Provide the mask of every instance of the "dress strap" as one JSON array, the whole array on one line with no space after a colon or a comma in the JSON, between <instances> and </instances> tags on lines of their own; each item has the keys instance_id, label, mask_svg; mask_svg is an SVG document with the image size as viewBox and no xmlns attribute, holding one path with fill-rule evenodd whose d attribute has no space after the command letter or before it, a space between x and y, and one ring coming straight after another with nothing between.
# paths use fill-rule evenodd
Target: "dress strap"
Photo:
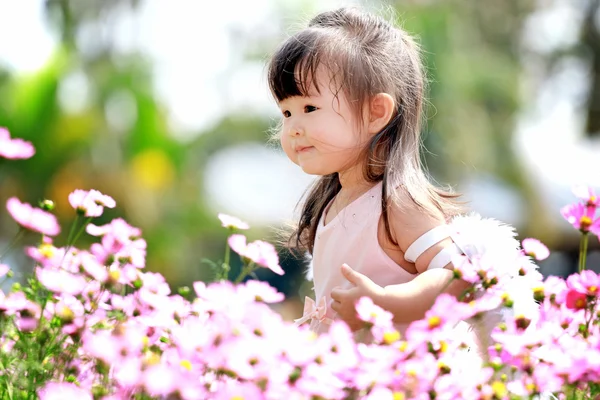
<instances>
[{"instance_id":1,"label":"dress strap","mask_svg":"<svg viewBox=\"0 0 600 400\"><path fill-rule=\"evenodd\" d=\"M450 230L448 225L439 225L425 233L413 242L406 251L404 257L406 261L413 263L429 248L439 242L449 237L450 237Z\"/></svg>"}]
</instances>

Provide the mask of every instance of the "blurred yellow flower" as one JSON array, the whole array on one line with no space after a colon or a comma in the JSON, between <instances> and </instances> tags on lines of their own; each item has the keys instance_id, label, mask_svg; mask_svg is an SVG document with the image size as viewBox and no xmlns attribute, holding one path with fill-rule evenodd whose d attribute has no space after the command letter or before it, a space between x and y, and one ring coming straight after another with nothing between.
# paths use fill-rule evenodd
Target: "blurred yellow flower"
<instances>
[{"instance_id":1,"label":"blurred yellow flower","mask_svg":"<svg viewBox=\"0 0 600 400\"><path fill-rule=\"evenodd\" d=\"M131 162L131 169L134 179L141 185L152 190L160 190L171 184L174 178L175 173L174 168L169 158L163 151L156 149L148 149L136 155Z\"/></svg>"}]
</instances>

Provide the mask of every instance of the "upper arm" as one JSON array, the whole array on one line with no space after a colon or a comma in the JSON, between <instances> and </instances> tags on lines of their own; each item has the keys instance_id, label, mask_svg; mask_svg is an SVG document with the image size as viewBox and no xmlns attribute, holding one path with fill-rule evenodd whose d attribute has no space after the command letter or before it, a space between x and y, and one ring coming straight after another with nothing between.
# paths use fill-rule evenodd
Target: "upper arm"
<instances>
[{"instance_id":1,"label":"upper arm","mask_svg":"<svg viewBox=\"0 0 600 400\"><path fill-rule=\"evenodd\" d=\"M391 206L389 217L390 228L392 235L408 261L414 262L417 272L422 273L431 267L446 268L451 268L450 258L452 254L456 252L453 241L449 236L449 231L445 231L446 221L441 212L433 215L420 208L410 199L402 202L402 208L395 204ZM408 257L416 251L419 255L414 260ZM405 253L410 249L409 254Z\"/></svg>"}]
</instances>

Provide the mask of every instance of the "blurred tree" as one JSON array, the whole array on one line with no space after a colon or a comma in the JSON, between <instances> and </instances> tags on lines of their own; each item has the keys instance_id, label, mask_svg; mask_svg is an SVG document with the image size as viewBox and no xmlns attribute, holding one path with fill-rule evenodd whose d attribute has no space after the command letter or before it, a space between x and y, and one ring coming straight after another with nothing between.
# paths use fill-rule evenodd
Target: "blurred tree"
<instances>
[{"instance_id":1,"label":"blurred tree","mask_svg":"<svg viewBox=\"0 0 600 400\"><path fill-rule=\"evenodd\" d=\"M583 57L588 60L591 67L590 72L591 83L587 105L587 119L586 132L591 136L600 136L600 0L590 0L585 8L585 12L582 33L582 44L584 48Z\"/></svg>"}]
</instances>

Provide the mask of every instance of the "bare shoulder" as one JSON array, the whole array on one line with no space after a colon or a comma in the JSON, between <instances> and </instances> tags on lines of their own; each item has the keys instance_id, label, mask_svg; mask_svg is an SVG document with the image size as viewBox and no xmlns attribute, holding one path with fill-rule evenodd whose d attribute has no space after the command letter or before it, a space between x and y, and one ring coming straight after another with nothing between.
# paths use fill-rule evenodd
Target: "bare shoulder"
<instances>
[{"instance_id":1,"label":"bare shoulder","mask_svg":"<svg viewBox=\"0 0 600 400\"><path fill-rule=\"evenodd\" d=\"M446 224L446 220L442 212L432 207L430 211L423 207L419 206L405 190L400 189L396 194L396 199L388 206L388 218L390 226L390 232L397 243L401 251L405 252L413 242L424 234L437 226ZM416 260L415 266L419 272L426 270L431 258L452 240L448 239L448 243L442 241L431 248Z\"/></svg>"}]
</instances>

